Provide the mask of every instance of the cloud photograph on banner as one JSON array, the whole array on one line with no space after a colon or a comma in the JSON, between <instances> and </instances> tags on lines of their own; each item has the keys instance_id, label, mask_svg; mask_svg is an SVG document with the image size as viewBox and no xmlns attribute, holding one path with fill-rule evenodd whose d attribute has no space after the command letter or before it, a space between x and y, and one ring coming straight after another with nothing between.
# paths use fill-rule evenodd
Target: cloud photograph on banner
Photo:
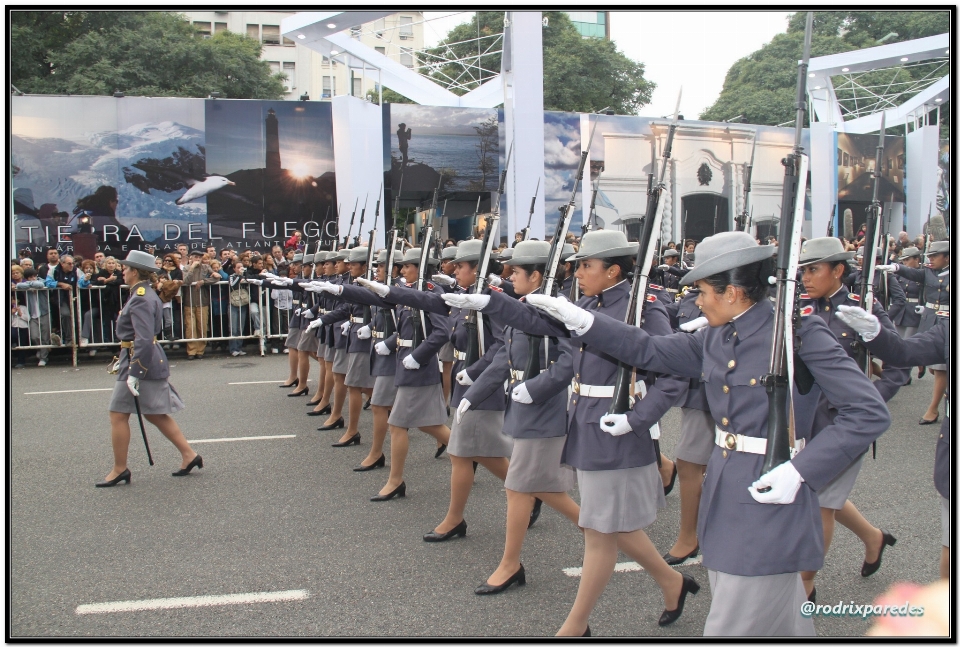
<instances>
[{"instance_id":1,"label":"cloud photograph on banner","mask_svg":"<svg viewBox=\"0 0 960 647\"><path fill-rule=\"evenodd\" d=\"M545 181L544 194L545 232L548 237L552 236L557 226L560 214L559 209L569 202L581 156L580 115L575 113L544 111L544 163ZM573 232L579 230L582 224L582 202L583 188L582 186L576 201L577 206L569 230Z\"/></svg>"}]
</instances>

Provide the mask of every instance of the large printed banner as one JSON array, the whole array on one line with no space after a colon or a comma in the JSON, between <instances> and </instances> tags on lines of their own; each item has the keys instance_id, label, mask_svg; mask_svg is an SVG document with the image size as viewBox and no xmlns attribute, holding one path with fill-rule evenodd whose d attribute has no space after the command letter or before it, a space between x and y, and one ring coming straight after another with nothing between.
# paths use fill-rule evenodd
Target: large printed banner
<instances>
[{"instance_id":1,"label":"large printed banner","mask_svg":"<svg viewBox=\"0 0 960 647\"><path fill-rule=\"evenodd\" d=\"M335 189L331 109L329 103L305 102L93 97L12 97L11 176L13 191L13 233L17 248L40 252L47 246L72 251L72 234L93 232L99 251L123 257L128 250L155 247L159 253L182 243L196 249L212 243L218 247L265 248L285 241L296 229L312 240L322 236L326 222L334 222Z\"/></svg>"}]
</instances>

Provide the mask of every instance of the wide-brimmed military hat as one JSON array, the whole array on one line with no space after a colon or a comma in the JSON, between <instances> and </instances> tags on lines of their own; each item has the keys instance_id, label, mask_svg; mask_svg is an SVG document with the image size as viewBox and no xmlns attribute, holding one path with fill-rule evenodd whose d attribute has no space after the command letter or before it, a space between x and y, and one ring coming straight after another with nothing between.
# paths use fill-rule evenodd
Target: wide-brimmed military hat
<instances>
[{"instance_id":1,"label":"wide-brimmed military hat","mask_svg":"<svg viewBox=\"0 0 960 647\"><path fill-rule=\"evenodd\" d=\"M506 248L494 255L494 259L504 263L513 257L515 252L515 248Z\"/></svg>"},{"instance_id":2,"label":"wide-brimmed military hat","mask_svg":"<svg viewBox=\"0 0 960 647\"><path fill-rule=\"evenodd\" d=\"M336 251L330 252L324 262L329 262L346 261L349 251L350 250L345 249Z\"/></svg>"},{"instance_id":3,"label":"wide-brimmed military hat","mask_svg":"<svg viewBox=\"0 0 960 647\"><path fill-rule=\"evenodd\" d=\"M304 254L299 252L296 252L291 260L291 263L298 263L296 262L302 263L304 259Z\"/></svg>"},{"instance_id":4,"label":"wide-brimmed military hat","mask_svg":"<svg viewBox=\"0 0 960 647\"><path fill-rule=\"evenodd\" d=\"M404 253L403 255L402 245L398 245L394 257L394 264L397 265L402 264ZM387 262L387 256L388 250L385 248L379 251L377 257L377 264L383 264Z\"/></svg>"},{"instance_id":5,"label":"wide-brimmed military hat","mask_svg":"<svg viewBox=\"0 0 960 647\"><path fill-rule=\"evenodd\" d=\"M777 247L773 245L758 245L751 233L736 232L724 232L705 238L697 247L698 264L681 279L680 285L691 285L696 281L721 272L767 259L776 253Z\"/></svg>"},{"instance_id":6,"label":"wide-brimmed military hat","mask_svg":"<svg viewBox=\"0 0 960 647\"><path fill-rule=\"evenodd\" d=\"M855 252L851 251L845 251L842 243L838 238L832 237L822 237L810 239L804 242L801 247L798 264L800 266L816 263L845 261L854 257Z\"/></svg>"},{"instance_id":7,"label":"wide-brimmed military hat","mask_svg":"<svg viewBox=\"0 0 960 647\"><path fill-rule=\"evenodd\" d=\"M351 248L349 251L347 262L352 263L366 263L368 254L369 248L365 246Z\"/></svg>"},{"instance_id":8,"label":"wide-brimmed military hat","mask_svg":"<svg viewBox=\"0 0 960 647\"><path fill-rule=\"evenodd\" d=\"M927 251L927 255L940 254L950 254L950 241L937 241L935 242L931 242Z\"/></svg>"},{"instance_id":9,"label":"wide-brimmed military hat","mask_svg":"<svg viewBox=\"0 0 960 647\"><path fill-rule=\"evenodd\" d=\"M570 261L597 258L611 258L636 255L639 244L635 242L629 242L623 232L615 230L599 230L586 233L583 237L578 252L565 260Z\"/></svg>"},{"instance_id":10,"label":"wide-brimmed military hat","mask_svg":"<svg viewBox=\"0 0 960 647\"><path fill-rule=\"evenodd\" d=\"M562 248L561 257L562 262L566 263L571 261L570 257L574 255L576 252L573 245L569 243L565 243Z\"/></svg>"},{"instance_id":11,"label":"wide-brimmed military hat","mask_svg":"<svg viewBox=\"0 0 960 647\"><path fill-rule=\"evenodd\" d=\"M547 263L552 245L545 241L537 241L529 240L520 242L513 250L513 254L511 258L504 260L504 264L513 265L535 265Z\"/></svg>"},{"instance_id":12,"label":"wide-brimmed military hat","mask_svg":"<svg viewBox=\"0 0 960 647\"><path fill-rule=\"evenodd\" d=\"M662 258L678 257L681 255L680 254L677 250L673 249L667 249L663 254Z\"/></svg>"},{"instance_id":13,"label":"wide-brimmed military hat","mask_svg":"<svg viewBox=\"0 0 960 647\"><path fill-rule=\"evenodd\" d=\"M902 260L904 258L909 258L918 257L922 256L922 252L916 247L908 247L903 249L899 256Z\"/></svg>"},{"instance_id":14,"label":"wide-brimmed military hat","mask_svg":"<svg viewBox=\"0 0 960 647\"><path fill-rule=\"evenodd\" d=\"M325 262L327 258L332 252L326 251L319 251L314 254L314 264L321 264Z\"/></svg>"},{"instance_id":15,"label":"wide-brimmed military hat","mask_svg":"<svg viewBox=\"0 0 960 647\"><path fill-rule=\"evenodd\" d=\"M407 250L403 255L402 264L410 264L419 265L420 262L421 248L414 247ZM435 265L440 263L436 258L428 257L428 265Z\"/></svg>"},{"instance_id":16,"label":"wide-brimmed military hat","mask_svg":"<svg viewBox=\"0 0 960 647\"><path fill-rule=\"evenodd\" d=\"M456 256L458 252L458 245L455 245L444 248L441 253L441 261L452 261Z\"/></svg>"},{"instance_id":17,"label":"wide-brimmed military hat","mask_svg":"<svg viewBox=\"0 0 960 647\"><path fill-rule=\"evenodd\" d=\"M131 250L123 261L121 261L121 265L155 273L160 270L156 267L156 259L152 254L138 250Z\"/></svg>"},{"instance_id":18,"label":"wide-brimmed military hat","mask_svg":"<svg viewBox=\"0 0 960 647\"><path fill-rule=\"evenodd\" d=\"M460 243L457 248L458 252L452 261L457 262L470 262L479 261L483 245L483 240L467 240Z\"/></svg>"}]
</instances>

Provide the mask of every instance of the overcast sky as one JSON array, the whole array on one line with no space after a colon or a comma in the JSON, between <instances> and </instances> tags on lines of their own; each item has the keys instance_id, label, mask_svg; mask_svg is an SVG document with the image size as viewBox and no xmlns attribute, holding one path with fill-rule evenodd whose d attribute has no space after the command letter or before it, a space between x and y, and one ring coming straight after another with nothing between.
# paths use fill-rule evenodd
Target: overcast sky
<instances>
[{"instance_id":1,"label":"overcast sky","mask_svg":"<svg viewBox=\"0 0 960 647\"><path fill-rule=\"evenodd\" d=\"M646 66L645 77L657 84L651 103L640 110L641 116L658 117L673 113L679 88L683 86L681 113L688 118L695 118L715 101L721 92L726 72L735 61L753 52L772 40L773 36L786 30L788 12L764 11L707 12L687 10L671 12L611 12L611 38L626 55ZM425 12L424 36L427 46L435 44L454 26L472 19L472 12L448 12Z\"/></svg>"}]
</instances>

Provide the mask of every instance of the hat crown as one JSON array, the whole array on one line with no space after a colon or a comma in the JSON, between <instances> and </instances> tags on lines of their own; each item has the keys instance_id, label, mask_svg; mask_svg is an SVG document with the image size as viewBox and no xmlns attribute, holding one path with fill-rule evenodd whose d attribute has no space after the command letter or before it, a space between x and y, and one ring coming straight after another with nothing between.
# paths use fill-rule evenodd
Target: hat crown
<instances>
[{"instance_id":1,"label":"hat crown","mask_svg":"<svg viewBox=\"0 0 960 647\"><path fill-rule=\"evenodd\" d=\"M845 251L842 243L838 238L832 237L820 237L807 240L802 244L800 255L801 262L809 260L841 254Z\"/></svg>"},{"instance_id":2,"label":"hat crown","mask_svg":"<svg viewBox=\"0 0 960 647\"><path fill-rule=\"evenodd\" d=\"M410 263L419 264L421 252L421 248L417 247L409 249L404 253L402 261L405 264Z\"/></svg>"},{"instance_id":3,"label":"hat crown","mask_svg":"<svg viewBox=\"0 0 960 647\"><path fill-rule=\"evenodd\" d=\"M131 250L128 254L126 258L121 264L140 269L156 272L156 259L152 254L139 250Z\"/></svg>"},{"instance_id":4,"label":"hat crown","mask_svg":"<svg viewBox=\"0 0 960 647\"><path fill-rule=\"evenodd\" d=\"M613 249L627 247L629 243L624 233L616 230L595 230L587 233L583 236L578 254L581 255L592 255Z\"/></svg>"},{"instance_id":5,"label":"hat crown","mask_svg":"<svg viewBox=\"0 0 960 647\"><path fill-rule=\"evenodd\" d=\"M476 257L478 258L482 250L483 244L483 240L469 240L461 242L458 246L457 256L455 256L455 260L465 259L468 257Z\"/></svg>"},{"instance_id":6,"label":"hat crown","mask_svg":"<svg viewBox=\"0 0 960 647\"><path fill-rule=\"evenodd\" d=\"M919 257L921 255L921 251L917 248L912 246L903 249L900 255L902 259L903 258Z\"/></svg>"},{"instance_id":7,"label":"hat crown","mask_svg":"<svg viewBox=\"0 0 960 647\"><path fill-rule=\"evenodd\" d=\"M704 239L697 247L697 257L698 263L705 263L717 256L731 252L759 246L753 236L749 233L736 231L728 232L715 234Z\"/></svg>"},{"instance_id":8,"label":"hat crown","mask_svg":"<svg viewBox=\"0 0 960 647\"><path fill-rule=\"evenodd\" d=\"M673 257L677 257L679 256L679 252L674 249L669 249L664 252L663 256L664 258Z\"/></svg>"},{"instance_id":9,"label":"hat crown","mask_svg":"<svg viewBox=\"0 0 960 647\"><path fill-rule=\"evenodd\" d=\"M441 255L441 260L450 260L456 257L458 253L459 246L455 245L453 246L447 247L442 250Z\"/></svg>"},{"instance_id":10,"label":"hat crown","mask_svg":"<svg viewBox=\"0 0 960 647\"><path fill-rule=\"evenodd\" d=\"M511 264L523 264L527 263L534 264L547 262L552 245L545 241L539 241L529 240L518 243L514 249L510 260L517 260L523 262ZM533 259L531 262L525 259Z\"/></svg>"},{"instance_id":11,"label":"hat crown","mask_svg":"<svg viewBox=\"0 0 960 647\"><path fill-rule=\"evenodd\" d=\"M355 247L349 250L349 254L347 260L349 262L366 263L369 249L366 245L359 247Z\"/></svg>"},{"instance_id":12,"label":"hat crown","mask_svg":"<svg viewBox=\"0 0 960 647\"><path fill-rule=\"evenodd\" d=\"M949 241L936 241L930 243L929 248L927 252L928 254L943 253L949 253L949 248L950 244Z\"/></svg>"}]
</instances>

